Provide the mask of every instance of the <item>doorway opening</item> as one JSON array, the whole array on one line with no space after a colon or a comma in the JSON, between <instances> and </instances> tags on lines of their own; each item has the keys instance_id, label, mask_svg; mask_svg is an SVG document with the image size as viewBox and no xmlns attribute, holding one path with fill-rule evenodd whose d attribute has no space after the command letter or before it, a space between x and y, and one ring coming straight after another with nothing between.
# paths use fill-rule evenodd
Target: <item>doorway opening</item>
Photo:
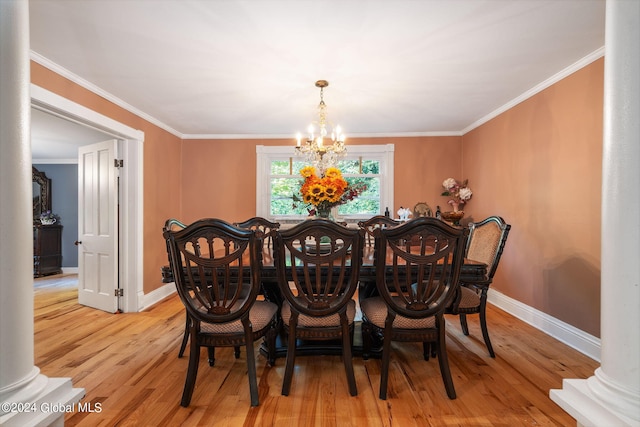
<instances>
[{"instance_id":1,"label":"doorway opening","mask_svg":"<svg viewBox=\"0 0 640 427\"><path fill-rule=\"evenodd\" d=\"M120 157L124 164L120 171L120 194L121 200L119 230L119 260L118 277L122 294L119 306L123 312L138 312L141 307L141 298L144 294L143 289L143 259L142 255L143 233L143 161L142 150L144 138L144 132L132 128L40 87L31 84L32 107L59 117L99 131L123 141Z\"/></svg>"}]
</instances>

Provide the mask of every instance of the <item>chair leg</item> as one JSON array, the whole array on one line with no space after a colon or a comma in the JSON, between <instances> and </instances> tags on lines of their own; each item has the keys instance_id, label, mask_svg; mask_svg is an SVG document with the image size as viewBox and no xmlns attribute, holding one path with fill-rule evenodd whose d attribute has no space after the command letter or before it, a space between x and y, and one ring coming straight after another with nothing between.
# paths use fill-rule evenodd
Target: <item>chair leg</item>
<instances>
[{"instance_id":1,"label":"chair leg","mask_svg":"<svg viewBox=\"0 0 640 427\"><path fill-rule=\"evenodd\" d=\"M181 401L181 406L188 407L190 403L194 389L198 370L200 352L200 348L193 336L191 340L190 351L188 369L185 384Z\"/></svg>"},{"instance_id":2,"label":"chair leg","mask_svg":"<svg viewBox=\"0 0 640 427\"><path fill-rule=\"evenodd\" d=\"M481 328L483 337L487 348L491 358L495 358L495 354L489 337L486 320L486 290L483 290L483 294L481 300L480 308L479 312Z\"/></svg>"},{"instance_id":3,"label":"chair leg","mask_svg":"<svg viewBox=\"0 0 640 427\"><path fill-rule=\"evenodd\" d=\"M186 313L186 315L185 328L181 345L178 356L180 358L182 358L188 342L190 333L190 319L188 313Z\"/></svg>"},{"instance_id":4,"label":"chair leg","mask_svg":"<svg viewBox=\"0 0 640 427\"><path fill-rule=\"evenodd\" d=\"M296 331L297 319L292 316L290 320L290 324L288 336L288 343L286 359L286 364L284 378L283 377L282 395L287 396L289 395L291 384L294 366L295 366L296 348Z\"/></svg>"},{"instance_id":5,"label":"chair leg","mask_svg":"<svg viewBox=\"0 0 640 427\"><path fill-rule=\"evenodd\" d=\"M248 377L250 389L251 407L259 406L259 395L257 383L257 373L255 359L253 335L249 322L248 317L243 320L245 328L246 359L247 361Z\"/></svg>"},{"instance_id":6,"label":"chair leg","mask_svg":"<svg viewBox=\"0 0 640 427\"><path fill-rule=\"evenodd\" d=\"M425 361L429 361L430 356L431 352L431 342L423 342L423 357Z\"/></svg>"},{"instance_id":7,"label":"chair leg","mask_svg":"<svg viewBox=\"0 0 640 427\"><path fill-rule=\"evenodd\" d=\"M351 396L357 396L357 389L355 377L352 360L352 342L349 324L346 316L346 312L341 313L341 320L343 344L343 359L348 382L349 390Z\"/></svg>"},{"instance_id":8,"label":"chair leg","mask_svg":"<svg viewBox=\"0 0 640 427\"><path fill-rule=\"evenodd\" d=\"M239 346L235 346L234 349L234 355L236 359L239 359L240 357L240 348Z\"/></svg>"},{"instance_id":9,"label":"chair leg","mask_svg":"<svg viewBox=\"0 0 640 427\"><path fill-rule=\"evenodd\" d=\"M276 341L278 333L275 323L271 328L266 334L264 338L266 343L268 352L267 359L268 366L275 367L276 353Z\"/></svg>"},{"instance_id":10,"label":"chair leg","mask_svg":"<svg viewBox=\"0 0 640 427\"><path fill-rule=\"evenodd\" d=\"M467 323L466 314L462 313L458 316L460 316L460 322L462 331L464 335L468 336L469 334L468 326Z\"/></svg>"},{"instance_id":11,"label":"chair leg","mask_svg":"<svg viewBox=\"0 0 640 427\"><path fill-rule=\"evenodd\" d=\"M380 399L387 400L388 373L389 375L390 358L391 348L392 324L395 317L388 316L385 323L385 329L383 335L383 348L382 355L381 378L379 396Z\"/></svg>"},{"instance_id":12,"label":"chair leg","mask_svg":"<svg viewBox=\"0 0 640 427\"><path fill-rule=\"evenodd\" d=\"M372 346L372 334L373 332L371 326L368 322L363 321L361 325L362 344L363 344L362 354L363 360L368 360L369 358Z\"/></svg>"},{"instance_id":13,"label":"chair leg","mask_svg":"<svg viewBox=\"0 0 640 427\"><path fill-rule=\"evenodd\" d=\"M213 367L215 363L215 347L212 346L207 348L208 350L208 362L211 367Z\"/></svg>"},{"instance_id":14,"label":"chair leg","mask_svg":"<svg viewBox=\"0 0 640 427\"><path fill-rule=\"evenodd\" d=\"M440 318L440 320L435 320L439 330L438 333L437 356L441 373L447 394L450 399L456 399L456 394L450 370L446 348L444 319Z\"/></svg>"}]
</instances>

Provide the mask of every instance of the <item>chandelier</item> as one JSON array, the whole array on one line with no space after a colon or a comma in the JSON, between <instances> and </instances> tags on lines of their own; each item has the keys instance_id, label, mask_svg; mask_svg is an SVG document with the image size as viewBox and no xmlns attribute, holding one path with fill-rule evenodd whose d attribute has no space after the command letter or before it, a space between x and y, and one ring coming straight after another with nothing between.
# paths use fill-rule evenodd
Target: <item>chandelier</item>
<instances>
[{"instance_id":1,"label":"chandelier","mask_svg":"<svg viewBox=\"0 0 640 427\"><path fill-rule=\"evenodd\" d=\"M296 134L297 144L295 148L296 155L304 157L307 161L315 166L321 172L332 166L336 165L338 158L342 157L346 154L345 137L338 125L334 130L331 123L327 119L327 108L323 98L323 90L330 84L325 80L320 80L315 83L315 86L320 88L320 102L318 106L318 121L309 125L308 130L308 136L303 143L301 133ZM330 144L325 144L325 137L330 136L331 140Z\"/></svg>"}]
</instances>

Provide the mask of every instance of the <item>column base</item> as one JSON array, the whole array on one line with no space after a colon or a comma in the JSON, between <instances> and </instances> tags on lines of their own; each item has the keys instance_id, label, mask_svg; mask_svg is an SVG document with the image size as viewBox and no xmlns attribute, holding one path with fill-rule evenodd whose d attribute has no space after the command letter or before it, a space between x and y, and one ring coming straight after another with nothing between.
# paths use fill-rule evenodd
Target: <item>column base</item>
<instances>
[{"instance_id":1,"label":"column base","mask_svg":"<svg viewBox=\"0 0 640 427\"><path fill-rule=\"evenodd\" d=\"M73 412L79 401L85 396L85 390L81 388L72 388L71 378L48 378L43 375L39 375L37 381L46 381L46 385L38 395L28 401L12 400L12 396L7 396L2 403L2 414L0 418L0 425L8 427L35 427L54 426L59 427L64 426L64 417L67 412Z\"/></svg>"},{"instance_id":2,"label":"column base","mask_svg":"<svg viewBox=\"0 0 640 427\"><path fill-rule=\"evenodd\" d=\"M563 389L552 389L549 394L550 398L577 421L577 426L594 427L608 426L625 427L640 427L640 420L635 420L617 412L596 396L591 390L588 384L588 380L582 379L563 379Z\"/></svg>"}]
</instances>

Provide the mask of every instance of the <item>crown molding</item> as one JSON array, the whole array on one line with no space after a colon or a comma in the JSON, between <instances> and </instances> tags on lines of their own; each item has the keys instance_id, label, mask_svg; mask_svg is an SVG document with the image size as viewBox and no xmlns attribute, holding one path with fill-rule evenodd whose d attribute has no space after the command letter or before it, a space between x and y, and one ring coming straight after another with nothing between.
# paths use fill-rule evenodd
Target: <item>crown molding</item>
<instances>
[{"instance_id":1,"label":"crown molding","mask_svg":"<svg viewBox=\"0 0 640 427\"><path fill-rule=\"evenodd\" d=\"M532 88L516 98L475 122L461 131L463 135L471 131L494 118L537 94L568 76L576 72L600 58L604 56L606 48L602 47L542 82Z\"/></svg>"},{"instance_id":2,"label":"crown molding","mask_svg":"<svg viewBox=\"0 0 640 427\"><path fill-rule=\"evenodd\" d=\"M140 117L166 131L182 139L183 135L179 132L153 117L98 87L61 66L53 62L39 54L31 50L30 53L30 59L48 69L60 75L86 89L104 98L118 106Z\"/></svg>"},{"instance_id":3,"label":"crown molding","mask_svg":"<svg viewBox=\"0 0 640 427\"><path fill-rule=\"evenodd\" d=\"M221 139L293 139L292 135L223 134L183 134L151 116L85 80L39 54L30 50L30 59L92 92L106 99L124 109L142 118L181 139L186 140ZM535 86L521 95L461 130L457 131L419 132L406 132L383 134L352 134L349 138L422 137L455 136L462 136L503 113L547 88L604 56L605 50L604 46L595 51Z\"/></svg>"}]
</instances>

